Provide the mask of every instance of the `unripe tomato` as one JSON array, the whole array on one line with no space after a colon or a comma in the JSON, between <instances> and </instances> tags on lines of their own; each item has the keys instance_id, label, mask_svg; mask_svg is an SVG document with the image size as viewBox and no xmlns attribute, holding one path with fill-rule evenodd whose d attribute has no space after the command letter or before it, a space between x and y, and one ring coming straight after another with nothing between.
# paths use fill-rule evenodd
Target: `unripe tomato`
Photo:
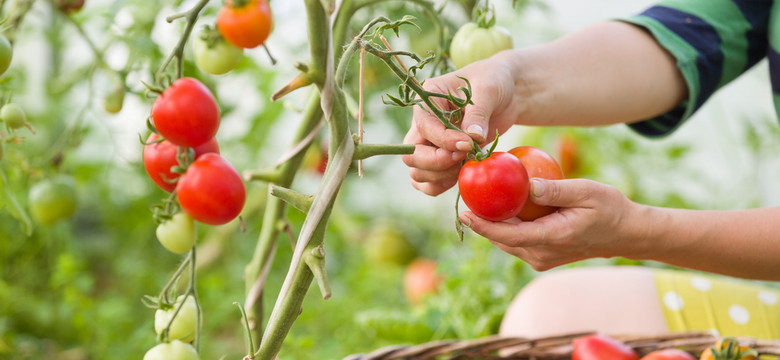
<instances>
[{"instance_id":1,"label":"unripe tomato","mask_svg":"<svg viewBox=\"0 0 780 360\"><path fill-rule=\"evenodd\" d=\"M235 68L239 64L243 57L243 48L235 46L225 40L216 30L206 29L199 34L194 41L195 63L202 71L216 75L224 74Z\"/></svg>"},{"instance_id":2,"label":"unripe tomato","mask_svg":"<svg viewBox=\"0 0 780 360\"><path fill-rule=\"evenodd\" d=\"M40 223L46 225L50 225L61 219L70 217L76 211L77 197L75 184L72 178L66 175L59 175L44 180L32 186L29 193L29 204L32 217Z\"/></svg>"},{"instance_id":3,"label":"unripe tomato","mask_svg":"<svg viewBox=\"0 0 780 360\"><path fill-rule=\"evenodd\" d=\"M639 360L638 354L631 347L620 341L609 336L598 334L592 334L577 338L572 341L573 348L572 355L572 360Z\"/></svg>"},{"instance_id":4,"label":"unripe tomato","mask_svg":"<svg viewBox=\"0 0 780 360\"><path fill-rule=\"evenodd\" d=\"M443 280L443 277L437 273L437 262L431 259L419 258L411 262L405 270L403 279L404 291L405 296L408 302L413 305L420 305L425 297L437 292L439 286Z\"/></svg>"},{"instance_id":5,"label":"unripe tomato","mask_svg":"<svg viewBox=\"0 0 780 360\"><path fill-rule=\"evenodd\" d=\"M400 265L406 264L416 257L416 250L403 234L401 230L389 223L380 223L372 228L366 237L366 241L364 245L364 251L368 260L373 263L380 263Z\"/></svg>"},{"instance_id":6,"label":"unripe tomato","mask_svg":"<svg viewBox=\"0 0 780 360\"><path fill-rule=\"evenodd\" d=\"M497 26L492 26L488 28L483 28L474 23L466 23L458 29L453 38L450 45L450 56L456 68L461 68L473 62L488 58L503 50L511 49L513 46L511 36L507 29Z\"/></svg>"},{"instance_id":7,"label":"unripe tomato","mask_svg":"<svg viewBox=\"0 0 780 360\"><path fill-rule=\"evenodd\" d=\"M13 52L11 44L7 38L0 33L0 75L4 74L10 66L13 56Z\"/></svg>"},{"instance_id":8,"label":"unripe tomato","mask_svg":"<svg viewBox=\"0 0 780 360\"><path fill-rule=\"evenodd\" d=\"M563 172L555 159L550 155L544 151L538 148L530 146L518 146L507 152L519 158L523 164L530 179L535 177L554 180L558 180L563 179ZM532 221L543 216L549 215L557 210L557 207L544 206L538 205L532 202L529 193L529 198L517 216L525 221Z\"/></svg>"},{"instance_id":9,"label":"unripe tomato","mask_svg":"<svg viewBox=\"0 0 780 360\"><path fill-rule=\"evenodd\" d=\"M180 340L184 342L189 342L195 339L197 326L198 308L193 296L187 296L185 301L184 296L179 296L176 301L173 308L164 310L160 309L156 310L154 324L155 332L159 335L165 330L169 323L171 324L168 333L169 340ZM181 308L174 318L175 311L180 305Z\"/></svg>"},{"instance_id":10,"label":"unripe tomato","mask_svg":"<svg viewBox=\"0 0 780 360\"><path fill-rule=\"evenodd\" d=\"M104 99L103 105L105 110L110 113L115 114L121 111L123 105L125 94L125 89L124 84L119 80L115 80L115 81L111 88Z\"/></svg>"},{"instance_id":11,"label":"unripe tomato","mask_svg":"<svg viewBox=\"0 0 780 360\"><path fill-rule=\"evenodd\" d=\"M168 250L177 254L182 254L192 249L195 244L196 238L196 226L194 220L184 211L173 214L172 218L158 225L156 232L156 236L159 242Z\"/></svg>"},{"instance_id":12,"label":"unripe tomato","mask_svg":"<svg viewBox=\"0 0 780 360\"><path fill-rule=\"evenodd\" d=\"M169 141L180 146L195 147L208 141L216 135L220 121L219 110L216 101L208 88L195 78L179 78L154 101L151 114L154 125L159 134Z\"/></svg>"},{"instance_id":13,"label":"unripe tomato","mask_svg":"<svg viewBox=\"0 0 780 360\"><path fill-rule=\"evenodd\" d=\"M464 202L475 215L490 221L502 221L517 216L525 204L529 194L529 179L527 171L520 160L514 155L504 152L493 152L489 157L481 161L470 160L461 168L458 179L458 187Z\"/></svg>"},{"instance_id":14,"label":"unripe tomato","mask_svg":"<svg viewBox=\"0 0 780 360\"><path fill-rule=\"evenodd\" d=\"M55 0L55 3L58 9L64 13L68 14L80 10L84 6L85 0Z\"/></svg>"},{"instance_id":15,"label":"unripe tomato","mask_svg":"<svg viewBox=\"0 0 780 360\"><path fill-rule=\"evenodd\" d=\"M156 142L159 138L158 134L152 133L147 139L143 151L143 163L148 175L163 190L170 193L175 189L176 185L175 181L181 175L170 171L172 167L179 165L177 157L178 146L177 146L166 140ZM215 153L219 154L219 147L216 139L212 139L198 146L193 148L195 155L195 159L206 153Z\"/></svg>"},{"instance_id":16,"label":"unripe tomato","mask_svg":"<svg viewBox=\"0 0 780 360\"><path fill-rule=\"evenodd\" d=\"M254 48L264 43L268 37L272 29L272 18L270 6L266 0L227 0L219 12L217 18L216 23L217 27L224 38L233 45L243 48Z\"/></svg>"},{"instance_id":17,"label":"unripe tomato","mask_svg":"<svg viewBox=\"0 0 780 360\"><path fill-rule=\"evenodd\" d=\"M185 174L180 177L176 189L179 203L185 211L197 221L211 225L219 225L229 222L238 216L243 208L246 197L246 192L244 184L239 174L232 165L216 153L209 153L201 156L190 165Z\"/></svg>"},{"instance_id":18,"label":"unripe tomato","mask_svg":"<svg viewBox=\"0 0 780 360\"><path fill-rule=\"evenodd\" d=\"M694 356L687 352L679 349L673 348L669 348L667 349L655 350L643 356L640 360L697 360Z\"/></svg>"},{"instance_id":19,"label":"unripe tomato","mask_svg":"<svg viewBox=\"0 0 780 360\"><path fill-rule=\"evenodd\" d=\"M24 111L18 104L14 103L9 103L0 108L0 118L5 123L8 128L13 129L18 129L25 126L27 123L26 116Z\"/></svg>"},{"instance_id":20,"label":"unripe tomato","mask_svg":"<svg viewBox=\"0 0 780 360\"><path fill-rule=\"evenodd\" d=\"M195 348L191 345L178 340L174 340L168 343L161 343L152 348L144 355L143 360L200 360L199 356Z\"/></svg>"}]
</instances>

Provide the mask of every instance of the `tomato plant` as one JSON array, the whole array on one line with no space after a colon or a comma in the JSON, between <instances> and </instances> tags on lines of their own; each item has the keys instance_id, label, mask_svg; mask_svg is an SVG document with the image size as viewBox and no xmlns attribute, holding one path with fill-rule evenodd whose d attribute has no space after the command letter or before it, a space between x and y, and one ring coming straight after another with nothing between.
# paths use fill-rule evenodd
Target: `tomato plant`
<instances>
[{"instance_id":1,"label":"tomato plant","mask_svg":"<svg viewBox=\"0 0 780 360\"><path fill-rule=\"evenodd\" d=\"M55 4L59 10L67 14L78 11L84 6L85 0L55 0Z\"/></svg>"},{"instance_id":2,"label":"tomato plant","mask_svg":"<svg viewBox=\"0 0 780 360\"><path fill-rule=\"evenodd\" d=\"M0 108L0 119L5 123L8 128L13 129L18 129L27 125L26 115L24 111L18 104L14 103L9 103Z\"/></svg>"},{"instance_id":3,"label":"tomato plant","mask_svg":"<svg viewBox=\"0 0 780 360\"><path fill-rule=\"evenodd\" d=\"M730 338L723 338L716 343L715 345L704 350L700 356L700 360L754 360L757 356L757 352L748 346L740 345L736 339Z\"/></svg>"},{"instance_id":4,"label":"tomato plant","mask_svg":"<svg viewBox=\"0 0 780 360\"><path fill-rule=\"evenodd\" d=\"M66 175L58 175L51 178L42 180L31 187L29 194L29 204L32 217L40 223L46 225L50 225L61 219L69 217L76 211L77 205L77 196L75 184L72 178Z\"/></svg>"},{"instance_id":5,"label":"tomato plant","mask_svg":"<svg viewBox=\"0 0 780 360\"><path fill-rule=\"evenodd\" d=\"M147 139L143 151L143 162L147 173L152 180L162 189L167 192L171 192L176 188L176 180L181 175L170 170L173 168L180 165L177 156L179 147L166 140L159 141L159 136L152 132ZM219 147L216 139L212 139L200 145L193 148L196 159L202 155L208 153L215 153L219 154Z\"/></svg>"},{"instance_id":6,"label":"tomato plant","mask_svg":"<svg viewBox=\"0 0 780 360\"><path fill-rule=\"evenodd\" d=\"M563 179L563 172L555 159L544 151L538 148L530 146L520 146L507 151L520 159L526 170L530 179L536 177L555 180ZM535 204L529 197L519 214L517 216L523 220L528 221L532 221L543 216L548 215L556 211L558 207L543 206Z\"/></svg>"},{"instance_id":7,"label":"tomato plant","mask_svg":"<svg viewBox=\"0 0 780 360\"><path fill-rule=\"evenodd\" d=\"M195 63L202 71L216 75L224 74L235 68L239 64L243 57L243 48L235 46L224 39L216 29L206 27L195 39L194 43Z\"/></svg>"},{"instance_id":8,"label":"tomato plant","mask_svg":"<svg viewBox=\"0 0 780 360\"><path fill-rule=\"evenodd\" d=\"M667 349L662 349L653 351L647 354L640 359L642 360L697 360L694 356L687 352L679 349L673 348L669 348Z\"/></svg>"},{"instance_id":9,"label":"tomato plant","mask_svg":"<svg viewBox=\"0 0 780 360\"><path fill-rule=\"evenodd\" d=\"M158 335L163 333L170 324L168 331L168 339L173 340L180 340L184 342L189 342L195 339L196 331L198 324L198 309L194 296L179 296L171 308L163 309L159 309L155 311L154 327L155 331ZM176 313L178 307L182 308Z\"/></svg>"},{"instance_id":10,"label":"tomato plant","mask_svg":"<svg viewBox=\"0 0 780 360\"><path fill-rule=\"evenodd\" d=\"M216 21L217 27L224 38L233 45L243 48L254 48L264 43L268 37L272 29L273 24L270 6L266 0L227 0L219 12Z\"/></svg>"},{"instance_id":11,"label":"tomato plant","mask_svg":"<svg viewBox=\"0 0 780 360\"><path fill-rule=\"evenodd\" d=\"M520 160L514 155L504 152L494 152L488 157L480 161L470 160L461 168L458 179L458 187L464 202L477 216L490 221L502 221L517 215L526 203L529 193L529 179L527 171Z\"/></svg>"},{"instance_id":12,"label":"tomato plant","mask_svg":"<svg viewBox=\"0 0 780 360\"><path fill-rule=\"evenodd\" d=\"M177 254L182 254L190 250L195 245L196 237L196 229L194 220L185 212L178 212L172 216L172 218L165 221L158 225L156 229L156 236L159 242L168 250Z\"/></svg>"},{"instance_id":13,"label":"tomato plant","mask_svg":"<svg viewBox=\"0 0 780 360\"><path fill-rule=\"evenodd\" d=\"M410 304L417 305L421 304L424 298L429 295L434 294L443 280L443 277L437 273L437 262L431 259L419 258L413 261L406 267L403 278L404 294L407 300Z\"/></svg>"},{"instance_id":14,"label":"tomato plant","mask_svg":"<svg viewBox=\"0 0 780 360\"><path fill-rule=\"evenodd\" d=\"M179 146L194 147L202 144L213 138L217 132L220 120L219 110L216 101L208 88L195 78L179 78L153 102L151 117L156 129L165 139Z\"/></svg>"},{"instance_id":15,"label":"tomato plant","mask_svg":"<svg viewBox=\"0 0 780 360\"><path fill-rule=\"evenodd\" d=\"M199 356L195 348L189 344L178 340L174 340L168 343L160 343L152 348L144 355L143 360L199 360Z\"/></svg>"},{"instance_id":16,"label":"tomato plant","mask_svg":"<svg viewBox=\"0 0 780 360\"><path fill-rule=\"evenodd\" d=\"M631 347L620 341L609 336L598 334L592 334L577 338L572 341L573 348L572 355L572 360L638 360L639 358L636 352Z\"/></svg>"},{"instance_id":17,"label":"tomato plant","mask_svg":"<svg viewBox=\"0 0 780 360\"><path fill-rule=\"evenodd\" d=\"M176 189L180 206L193 218L200 222L211 225L218 225L226 223L237 217L243 208L246 197L246 190L241 177L234 167L218 154L209 153L203 155L193 162L180 178Z\"/></svg>"},{"instance_id":18,"label":"tomato plant","mask_svg":"<svg viewBox=\"0 0 780 360\"><path fill-rule=\"evenodd\" d=\"M4 36L0 33L0 75L4 74L10 66L12 60L13 54L12 46L9 40Z\"/></svg>"},{"instance_id":19,"label":"tomato plant","mask_svg":"<svg viewBox=\"0 0 780 360\"><path fill-rule=\"evenodd\" d=\"M455 67L461 68L473 62L488 58L503 50L511 49L513 47L511 36L507 30L499 26L493 25L486 27L482 27L476 23L471 22L461 26L454 35L450 45L449 53Z\"/></svg>"}]
</instances>

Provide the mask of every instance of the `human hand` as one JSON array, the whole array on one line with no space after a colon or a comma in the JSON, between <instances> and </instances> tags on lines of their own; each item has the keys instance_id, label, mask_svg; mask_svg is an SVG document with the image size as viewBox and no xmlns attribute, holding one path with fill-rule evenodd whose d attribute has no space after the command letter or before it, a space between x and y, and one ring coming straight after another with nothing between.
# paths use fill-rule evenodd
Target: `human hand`
<instances>
[{"instance_id":1,"label":"human hand","mask_svg":"<svg viewBox=\"0 0 780 360\"><path fill-rule=\"evenodd\" d=\"M444 94L451 92L456 96L464 96L457 88L467 84L457 76L468 79L471 85L473 105L467 105L464 109L463 118L459 126L464 132L446 128L438 118L426 109L416 106L413 113L412 125L404 140L404 144L415 144L414 154L402 156L404 163L410 167L410 177L415 188L431 196L438 195L455 185L462 162L475 141L481 146L493 140L497 133L503 133L516 122L524 105L523 94L516 90L515 79L518 72L512 69L511 52L505 51L491 58L473 63L457 71L435 78L427 80L423 86L426 91ZM436 105L447 111L454 110L453 105L444 98L432 98Z\"/></svg>"},{"instance_id":2,"label":"human hand","mask_svg":"<svg viewBox=\"0 0 780 360\"><path fill-rule=\"evenodd\" d=\"M500 249L525 261L535 269L541 271L561 265L588 258L622 256L628 253L628 246L633 245L629 234L636 234L635 229L641 229L641 217L631 216L636 212L638 205L627 198L614 187L586 179L548 180L534 178L532 183L531 191L533 200L536 204L561 207L557 212L543 217L531 222L514 218L501 222L493 222L482 219L471 212L465 212L460 215L460 219L475 232L485 237Z\"/></svg>"}]
</instances>

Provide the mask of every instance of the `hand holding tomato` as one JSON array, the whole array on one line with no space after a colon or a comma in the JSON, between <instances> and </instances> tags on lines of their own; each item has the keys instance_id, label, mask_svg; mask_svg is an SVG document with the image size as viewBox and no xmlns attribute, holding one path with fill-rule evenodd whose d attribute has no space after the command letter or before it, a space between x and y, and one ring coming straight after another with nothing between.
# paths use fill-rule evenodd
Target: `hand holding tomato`
<instances>
[{"instance_id":1,"label":"hand holding tomato","mask_svg":"<svg viewBox=\"0 0 780 360\"><path fill-rule=\"evenodd\" d=\"M584 179L548 180L536 178L531 181L531 199L540 205L561 207L557 212L531 222L513 218L500 222L494 222L483 219L471 212L463 212L459 218L475 232L485 237L502 250L523 260L537 270L545 270L582 259L598 257L631 256L637 243L630 237L636 234L635 224L640 223L642 207L630 201L614 187Z\"/></svg>"},{"instance_id":2,"label":"hand holding tomato","mask_svg":"<svg viewBox=\"0 0 780 360\"><path fill-rule=\"evenodd\" d=\"M529 189L529 179L525 168L520 160L514 155L503 152L494 152L484 160L470 160L461 168L458 179L459 191L464 202L474 214L484 219L492 221L501 221L518 215L528 199Z\"/></svg>"}]
</instances>

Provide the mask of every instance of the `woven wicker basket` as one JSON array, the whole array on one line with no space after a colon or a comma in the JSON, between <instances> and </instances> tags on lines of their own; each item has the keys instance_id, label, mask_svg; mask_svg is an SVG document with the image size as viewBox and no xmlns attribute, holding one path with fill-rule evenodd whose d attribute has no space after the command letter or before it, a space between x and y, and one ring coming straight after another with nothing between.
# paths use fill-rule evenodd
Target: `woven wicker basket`
<instances>
[{"instance_id":1,"label":"woven wicker basket","mask_svg":"<svg viewBox=\"0 0 780 360\"><path fill-rule=\"evenodd\" d=\"M343 360L406 360L485 359L546 360L571 360L571 340L589 333L578 333L558 336L532 339L494 336L465 341L453 340L441 340L413 346L390 346L379 349L368 354L357 354L348 356ZM718 338L708 333L679 333L648 337L632 336L613 336L635 349L640 356L655 350L667 348L679 348L697 356L705 349L715 344ZM741 344L753 347L761 355L780 356L780 340L768 341L736 337Z\"/></svg>"}]
</instances>

